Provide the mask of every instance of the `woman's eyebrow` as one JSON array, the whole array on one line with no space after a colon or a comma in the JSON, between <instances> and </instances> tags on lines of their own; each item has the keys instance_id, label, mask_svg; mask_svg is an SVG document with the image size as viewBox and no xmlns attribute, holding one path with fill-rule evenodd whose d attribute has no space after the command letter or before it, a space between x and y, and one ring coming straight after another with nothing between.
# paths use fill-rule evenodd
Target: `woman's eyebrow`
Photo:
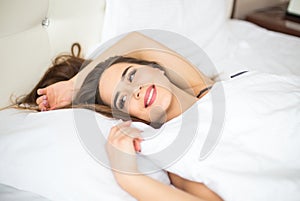
<instances>
[{"instance_id":1,"label":"woman's eyebrow","mask_svg":"<svg viewBox=\"0 0 300 201\"><path fill-rule=\"evenodd\" d=\"M120 92L117 92L114 98L114 107L117 108L119 108L117 106L117 102ZM123 72L121 76L121 80L123 81L127 72L132 66L130 66L126 68Z\"/></svg>"},{"instance_id":2,"label":"woman's eyebrow","mask_svg":"<svg viewBox=\"0 0 300 201\"><path fill-rule=\"evenodd\" d=\"M124 78L127 72L132 66L130 66L126 68L123 72L121 78L121 80L124 80Z\"/></svg>"},{"instance_id":3,"label":"woman's eyebrow","mask_svg":"<svg viewBox=\"0 0 300 201\"><path fill-rule=\"evenodd\" d=\"M114 107L117 108L119 108L117 106L117 102L120 92L117 92L114 98Z\"/></svg>"}]
</instances>

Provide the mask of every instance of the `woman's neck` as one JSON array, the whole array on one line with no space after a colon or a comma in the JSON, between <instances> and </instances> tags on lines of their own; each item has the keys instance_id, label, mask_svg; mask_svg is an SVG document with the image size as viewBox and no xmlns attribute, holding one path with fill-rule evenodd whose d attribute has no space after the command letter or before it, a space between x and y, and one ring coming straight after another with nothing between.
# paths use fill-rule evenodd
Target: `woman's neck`
<instances>
[{"instance_id":1,"label":"woman's neck","mask_svg":"<svg viewBox=\"0 0 300 201\"><path fill-rule=\"evenodd\" d=\"M196 102L197 102L198 98L188 93L174 85L172 85L173 98L170 106L167 111L167 115L166 120L168 121L182 114Z\"/></svg>"},{"instance_id":2,"label":"woman's neck","mask_svg":"<svg viewBox=\"0 0 300 201\"><path fill-rule=\"evenodd\" d=\"M215 82L211 79L205 76L204 76L202 80L196 84L192 86L192 90L194 93L194 94L197 98L201 98L202 97L207 93L208 93L209 90Z\"/></svg>"},{"instance_id":3,"label":"woman's neck","mask_svg":"<svg viewBox=\"0 0 300 201\"><path fill-rule=\"evenodd\" d=\"M166 69L165 72L166 75L172 83L189 94L194 96L196 97L199 93L201 91L208 87L212 86L214 83L214 81L200 72L197 72L197 77L193 79L184 79L176 72L173 71L169 69ZM203 93L203 95L201 97L205 95L205 93ZM189 78L193 77L191 76L189 76Z\"/></svg>"},{"instance_id":4,"label":"woman's neck","mask_svg":"<svg viewBox=\"0 0 300 201\"><path fill-rule=\"evenodd\" d=\"M206 94L210 91L209 90L214 83L215 82L211 79L205 76L203 76L203 78L200 83L198 80L198 84L192 87L192 89L193 93L190 92L191 90L184 90L180 88L173 84L172 86L173 98L170 106L168 110L167 111L167 115L166 120L168 121L182 114L196 102ZM197 95L202 91L204 91L198 98Z\"/></svg>"}]
</instances>

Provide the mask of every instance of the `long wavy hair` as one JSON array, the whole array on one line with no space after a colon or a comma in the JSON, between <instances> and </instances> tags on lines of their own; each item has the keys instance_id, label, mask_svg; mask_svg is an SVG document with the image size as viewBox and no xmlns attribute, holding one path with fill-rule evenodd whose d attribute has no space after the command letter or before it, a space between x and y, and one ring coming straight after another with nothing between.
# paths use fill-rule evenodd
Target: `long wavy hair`
<instances>
[{"instance_id":1,"label":"long wavy hair","mask_svg":"<svg viewBox=\"0 0 300 201\"><path fill-rule=\"evenodd\" d=\"M60 54L52 61L52 65L49 67L40 80L31 91L27 94L19 97L13 102L16 107L22 109L21 108L38 110L38 105L36 104L36 100L39 96L36 91L40 88L44 88L50 85L60 81L64 81L68 80L74 76L85 66L82 65L91 62L81 57L81 47L79 43L74 43L71 47L71 54Z\"/></svg>"},{"instance_id":2,"label":"long wavy hair","mask_svg":"<svg viewBox=\"0 0 300 201\"><path fill-rule=\"evenodd\" d=\"M146 65L163 70L164 68L156 62L137 59L136 58L119 56L113 56L104 61L99 63L87 76L72 103L64 108L84 108L93 110L102 114L108 117L117 119L139 121L149 124L151 123L129 115L116 109L113 109L109 106L103 103L100 97L98 85L103 72L111 66L118 63L128 63ZM15 102L16 107L30 109L39 110L35 100L40 96L36 93L39 88L43 88L60 81L65 81L70 79L91 62L91 60L87 60L81 57L81 49L80 44L74 43L71 48L71 54L65 54L57 56L53 61L52 65L45 73L41 79L31 91L31 92L23 97L17 99ZM151 124L154 127L160 127L153 122ZM75 53L77 48L77 55Z\"/></svg>"}]
</instances>

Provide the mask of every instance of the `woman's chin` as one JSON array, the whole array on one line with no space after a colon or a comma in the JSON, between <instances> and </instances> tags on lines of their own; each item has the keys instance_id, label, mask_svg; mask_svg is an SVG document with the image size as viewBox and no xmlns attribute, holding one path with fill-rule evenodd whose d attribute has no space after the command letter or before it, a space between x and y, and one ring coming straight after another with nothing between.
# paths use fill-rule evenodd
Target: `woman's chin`
<instances>
[{"instance_id":1,"label":"woman's chin","mask_svg":"<svg viewBox=\"0 0 300 201\"><path fill-rule=\"evenodd\" d=\"M154 105L150 108L149 112L149 116L150 122L158 122L162 123L166 121L166 117L167 117L166 111L164 107L160 105Z\"/></svg>"}]
</instances>

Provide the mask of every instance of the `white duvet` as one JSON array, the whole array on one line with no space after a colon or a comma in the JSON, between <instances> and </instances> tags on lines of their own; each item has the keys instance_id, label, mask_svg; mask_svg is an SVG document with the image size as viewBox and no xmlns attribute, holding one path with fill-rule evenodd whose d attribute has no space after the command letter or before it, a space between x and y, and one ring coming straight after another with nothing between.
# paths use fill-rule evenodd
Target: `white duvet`
<instances>
[{"instance_id":1,"label":"white duvet","mask_svg":"<svg viewBox=\"0 0 300 201\"><path fill-rule=\"evenodd\" d=\"M217 83L208 94L182 115L170 121L161 128L160 135L147 140L142 144L143 158L149 158L155 161L157 165L188 179L204 183L210 188L221 196L225 201L250 201L283 200L296 201L300 200L300 91L300 78L296 76L282 76L253 72L248 72L237 77Z\"/></svg>"},{"instance_id":2,"label":"white duvet","mask_svg":"<svg viewBox=\"0 0 300 201\"><path fill-rule=\"evenodd\" d=\"M6 189L15 189L12 193L15 197L23 195L24 199L31 200L35 200L29 196L31 192L36 197L41 196L52 201L98 201L102 200L123 201L134 201L135 199L123 190L119 186L115 180L111 171L107 166L106 154L104 145L105 141L101 140L101 129L108 130L117 121L106 118L99 114L89 110L79 109L69 109L57 110L46 112L38 112L10 109L0 111L0 201L8 200L7 198ZM79 136L81 134L88 136L96 136L98 137L93 146L96 150L95 154L102 158L101 162L93 157L89 152ZM159 171L150 175L164 183L169 185L169 180L165 172Z\"/></svg>"}]
</instances>

